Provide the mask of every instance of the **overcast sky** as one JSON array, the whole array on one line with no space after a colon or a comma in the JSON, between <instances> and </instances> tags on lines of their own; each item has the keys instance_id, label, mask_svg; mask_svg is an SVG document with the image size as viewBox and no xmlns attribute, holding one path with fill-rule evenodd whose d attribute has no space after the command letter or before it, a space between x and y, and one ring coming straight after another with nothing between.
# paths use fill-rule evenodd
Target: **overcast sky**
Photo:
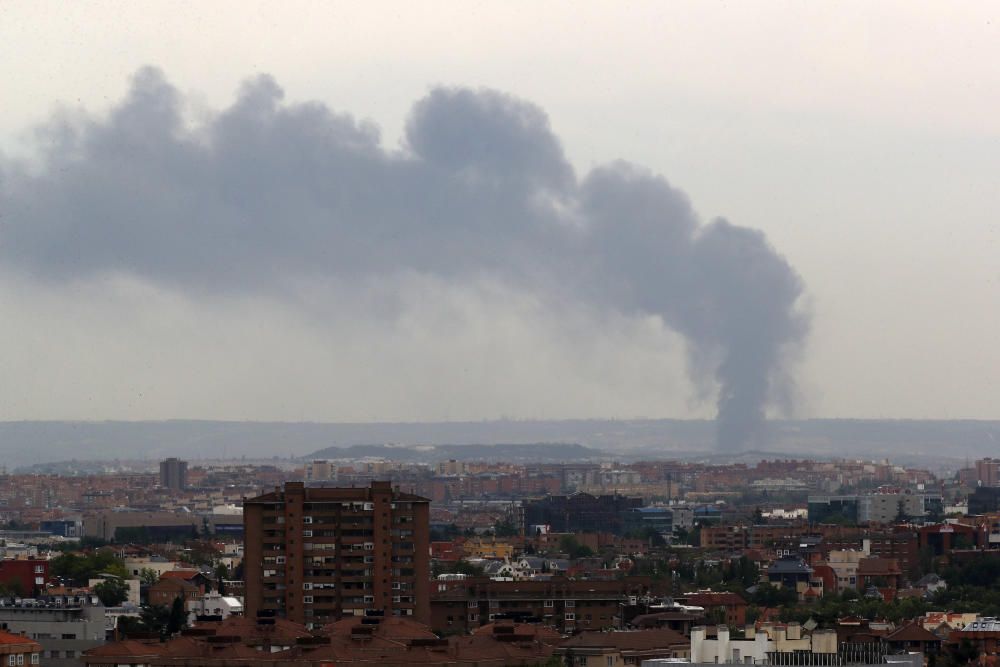
<instances>
[{"instance_id":1,"label":"overcast sky","mask_svg":"<svg viewBox=\"0 0 1000 667\"><path fill-rule=\"evenodd\" d=\"M699 330L675 310L632 291L616 302L584 279L566 291L550 286L561 273L554 271L526 282L511 278L531 271L518 244L546 245L534 232L486 239L497 255L473 256L461 271L441 270L441 257L406 259L408 247L393 237L393 251L373 262L380 270L323 272L315 281L288 269L302 249L280 238L262 237L275 251L238 255L254 269L233 279L235 269L213 273L216 258L154 234L117 246L101 235L89 237L88 210L101 217L118 181L88 187L96 207L76 209L69 184L39 158L44 151L59 151L65 132L137 131L126 117L106 115L126 107L136 72L153 65L175 91L190 137L218 137L220 119L239 116L241 85L263 73L278 108L329 109L347 115L344 133L380 162L414 152L428 169L468 157L441 153L453 124L415 123L415 106L438 86L484 88L513 96L530 132L513 138L547 150L511 151L516 159L541 160L523 176L587 219L593 202L585 179L595 169L623 159L663 177L681 202L686 193L698 226L718 218L761 232L801 281L795 317L812 325L783 353L780 388L771 387L767 410L795 405L796 415L836 417L994 418L1000 370L1000 10L995 3L840 2L0 3L0 148L11 202L0 202L0 419L226 418L331 421L714 415L716 389L695 371ZM179 200L180 216L208 215L191 209L187 190L152 194L142 202ZM431 117L462 125L461 99L447 101ZM508 180L525 165L496 160L503 188L523 187ZM256 280L296 284L288 289L233 289ZM587 242L555 255L570 264L589 253ZM348 245L338 263L368 260ZM88 162L109 158L94 147L79 149ZM23 170L40 178L23 185L10 175ZM402 261L400 272L378 262Z\"/></svg>"}]
</instances>

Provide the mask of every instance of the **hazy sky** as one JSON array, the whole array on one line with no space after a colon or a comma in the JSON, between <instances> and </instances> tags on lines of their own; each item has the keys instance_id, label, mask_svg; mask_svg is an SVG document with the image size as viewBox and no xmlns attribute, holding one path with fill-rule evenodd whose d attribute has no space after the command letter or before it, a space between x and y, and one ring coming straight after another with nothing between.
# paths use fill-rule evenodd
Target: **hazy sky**
<instances>
[{"instance_id":1,"label":"hazy sky","mask_svg":"<svg viewBox=\"0 0 1000 667\"><path fill-rule=\"evenodd\" d=\"M798 414L805 416L995 418L1000 358L1000 10L994 3L841 2L369 3L85 3L0 2L0 148L13 159L35 159L43 148L59 150L59 127L85 128L124 102L133 74L154 65L178 91L183 113L195 136L235 102L243 81L267 73L284 92L283 106L315 101L357 120L358 138L379 131L384 155L404 150L411 108L435 86L484 87L512 95L541 109L577 177L619 159L647 167L684 193L703 224L718 216L763 233L803 281L799 310L812 316L811 332L793 370ZM710 416L716 410L711 390L690 379L684 339L654 313L602 307L591 300L559 299L494 275L425 271L419 261L399 274L331 275L291 290L230 290L202 266L133 272L128 258L104 256L103 272L52 271L99 241L67 234L55 261L49 245L19 265L17 218L0 201L0 250L8 246L0 284L0 418L170 418L364 420L550 417ZM254 270L281 272L264 256L254 255Z\"/></svg>"}]
</instances>

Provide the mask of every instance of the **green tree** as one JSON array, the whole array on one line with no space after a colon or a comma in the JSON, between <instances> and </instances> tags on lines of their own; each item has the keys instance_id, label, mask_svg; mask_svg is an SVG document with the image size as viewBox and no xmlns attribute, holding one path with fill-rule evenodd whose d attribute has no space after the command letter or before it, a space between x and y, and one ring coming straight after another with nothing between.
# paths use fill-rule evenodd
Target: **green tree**
<instances>
[{"instance_id":1,"label":"green tree","mask_svg":"<svg viewBox=\"0 0 1000 667\"><path fill-rule=\"evenodd\" d=\"M151 586L159 581L160 576L158 572L150 568L142 568L139 573L139 578L141 585L147 586Z\"/></svg>"},{"instance_id":2,"label":"green tree","mask_svg":"<svg viewBox=\"0 0 1000 667\"><path fill-rule=\"evenodd\" d=\"M0 582L0 597L21 597L25 595L21 581L18 579L12 579L8 581Z\"/></svg>"},{"instance_id":3,"label":"green tree","mask_svg":"<svg viewBox=\"0 0 1000 667\"><path fill-rule=\"evenodd\" d=\"M757 590L752 597L752 601L757 605L761 607L794 607L798 601L798 597L796 591L792 589L781 587L777 587L769 583L763 583L758 586Z\"/></svg>"},{"instance_id":4,"label":"green tree","mask_svg":"<svg viewBox=\"0 0 1000 667\"><path fill-rule=\"evenodd\" d=\"M977 646L972 643L969 639L963 639L961 642L950 645L943 657L944 664L954 667L962 667L971 664L979 658L980 652Z\"/></svg>"},{"instance_id":5,"label":"green tree","mask_svg":"<svg viewBox=\"0 0 1000 667\"><path fill-rule=\"evenodd\" d=\"M143 607L140 611L140 620L142 631L163 635L166 631L171 614L171 610L164 606L160 605L152 605Z\"/></svg>"},{"instance_id":6,"label":"green tree","mask_svg":"<svg viewBox=\"0 0 1000 667\"><path fill-rule=\"evenodd\" d=\"M117 629L120 639L125 639L143 633L150 632L143 623L141 617L129 616L119 616L117 619Z\"/></svg>"},{"instance_id":7,"label":"green tree","mask_svg":"<svg viewBox=\"0 0 1000 667\"><path fill-rule=\"evenodd\" d=\"M95 585L92 590L97 595L101 602L106 607L117 607L128 599L129 588L126 582L119 578L115 577L106 579Z\"/></svg>"},{"instance_id":8,"label":"green tree","mask_svg":"<svg viewBox=\"0 0 1000 667\"><path fill-rule=\"evenodd\" d=\"M220 595L226 595L225 582L229 577L229 569L225 564L220 562L215 569L215 578L217 585L217 590Z\"/></svg>"},{"instance_id":9,"label":"green tree","mask_svg":"<svg viewBox=\"0 0 1000 667\"><path fill-rule=\"evenodd\" d=\"M511 537L519 535L519 531L515 523L508 518L501 521L498 520L494 525L494 534L498 537Z\"/></svg>"},{"instance_id":10,"label":"green tree","mask_svg":"<svg viewBox=\"0 0 1000 667\"><path fill-rule=\"evenodd\" d=\"M463 560L459 560L454 562L433 561L432 566L432 574L436 577L441 574L464 574L468 576L482 576L486 573L482 566Z\"/></svg>"},{"instance_id":11,"label":"green tree","mask_svg":"<svg viewBox=\"0 0 1000 667\"><path fill-rule=\"evenodd\" d=\"M568 554L571 559L584 558L594 556L593 550L589 547L580 543L573 535L564 535L560 540L560 550Z\"/></svg>"},{"instance_id":12,"label":"green tree","mask_svg":"<svg viewBox=\"0 0 1000 667\"><path fill-rule=\"evenodd\" d=\"M909 521L909 517L906 511L905 501L904 498L899 498L897 505L897 512L893 522L898 523L905 523Z\"/></svg>"},{"instance_id":13,"label":"green tree","mask_svg":"<svg viewBox=\"0 0 1000 667\"><path fill-rule=\"evenodd\" d=\"M88 554L64 553L54 559L51 564L51 571L54 576L68 579L75 585L84 586L91 580L102 574L110 574L123 578L127 578L127 572L122 561L107 551L96 551Z\"/></svg>"},{"instance_id":14,"label":"green tree","mask_svg":"<svg viewBox=\"0 0 1000 667\"><path fill-rule=\"evenodd\" d=\"M179 597L174 599L169 613L166 631L166 635L175 635L187 625L187 613L184 607L184 600Z\"/></svg>"}]
</instances>

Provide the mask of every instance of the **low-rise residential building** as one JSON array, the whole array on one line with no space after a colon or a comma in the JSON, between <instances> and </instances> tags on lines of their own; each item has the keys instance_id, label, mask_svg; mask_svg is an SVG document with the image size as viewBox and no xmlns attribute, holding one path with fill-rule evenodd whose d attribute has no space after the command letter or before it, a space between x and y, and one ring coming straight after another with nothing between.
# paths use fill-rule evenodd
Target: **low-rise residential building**
<instances>
[{"instance_id":1,"label":"low-rise residential building","mask_svg":"<svg viewBox=\"0 0 1000 667\"><path fill-rule=\"evenodd\" d=\"M41 650L41 645L37 642L24 636L0 630L0 665L7 667L21 667L40 664Z\"/></svg>"},{"instance_id":2,"label":"low-rise residential building","mask_svg":"<svg viewBox=\"0 0 1000 667\"><path fill-rule=\"evenodd\" d=\"M181 665L204 667L248 667L301 665L305 667L350 666L411 667L416 664L427 667L530 667L545 663L552 654L560 636L532 626L500 624L468 636L439 639L427 626L402 617L348 617L327 626L320 632L312 632L303 625L285 619L270 617L258 618L234 617L218 622L202 623L165 642L128 640L109 644L87 652L83 664L94 667L165 667Z\"/></svg>"},{"instance_id":3,"label":"low-rise residential building","mask_svg":"<svg viewBox=\"0 0 1000 667\"><path fill-rule=\"evenodd\" d=\"M623 667L627 665L641 665L644 660L664 659L685 660L690 657L690 643L687 638L668 628L610 632L583 632L564 641L555 650L555 655L561 657L566 667Z\"/></svg>"},{"instance_id":4,"label":"low-rise residential building","mask_svg":"<svg viewBox=\"0 0 1000 667\"><path fill-rule=\"evenodd\" d=\"M832 569L835 575L835 591L839 592L858 588L858 578L857 578L859 563L866 555L863 551L838 549L829 551L825 564Z\"/></svg>"},{"instance_id":5,"label":"low-rise residential building","mask_svg":"<svg viewBox=\"0 0 1000 667\"><path fill-rule=\"evenodd\" d=\"M708 628L701 626L692 629L690 640L690 659L692 663L726 663L763 664L767 662L769 652L773 650L773 643L764 631L751 633L747 638L731 638L729 628L723 625L716 627L715 639L708 636Z\"/></svg>"},{"instance_id":6,"label":"low-rise residential building","mask_svg":"<svg viewBox=\"0 0 1000 667\"><path fill-rule=\"evenodd\" d=\"M535 621L563 632L571 632L576 629L602 629L621 628L623 604L648 593L651 580L645 576L607 581L577 580L557 576L544 580L498 581L480 577L457 580L436 580L431 595L431 627L438 632L465 633L497 620Z\"/></svg>"},{"instance_id":7,"label":"low-rise residential building","mask_svg":"<svg viewBox=\"0 0 1000 667\"><path fill-rule=\"evenodd\" d=\"M49 561L45 559L31 558L21 558L19 559L6 559L0 560L0 584L22 596L33 597L43 593L49 576Z\"/></svg>"},{"instance_id":8,"label":"low-rise residential building","mask_svg":"<svg viewBox=\"0 0 1000 667\"><path fill-rule=\"evenodd\" d=\"M509 559L513 557L515 552L515 546L510 542L493 538L477 537L479 538L471 538L465 541L462 546L463 553L466 558L502 559Z\"/></svg>"},{"instance_id":9,"label":"low-rise residential building","mask_svg":"<svg viewBox=\"0 0 1000 667\"><path fill-rule=\"evenodd\" d=\"M84 597L23 599L18 602L10 601L0 607L0 626L9 632L18 633L39 643L44 666L52 667L76 667L83 652L104 643L106 631L104 609L96 600Z\"/></svg>"},{"instance_id":10,"label":"low-rise residential building","mask_svg":"<svg viewBox=\"0 0 1000 667\"><path fill-rule=\"evenodd\" d=\"M186 601L185 605L189 615L189 619L192 624L200 617L216 617L221 620L234 615L238 616L243 614L243 603L238 597L222 595L216 592L203 595Z\"/></svg>"},{"instance_id":11,"label":"low-rise residential building","mask_svg":"<svg viewBox=\"0 0 1000 667\"><path fill-rule=\"evenodd\" d=\"M716 591L706 590L688 594L677 598L677 602L687 605L704 608L707 618L713 619L731 626L743 626L746 622L746 616L747 602L737 593L725 591Z\"/></svg>"}]
</instances>

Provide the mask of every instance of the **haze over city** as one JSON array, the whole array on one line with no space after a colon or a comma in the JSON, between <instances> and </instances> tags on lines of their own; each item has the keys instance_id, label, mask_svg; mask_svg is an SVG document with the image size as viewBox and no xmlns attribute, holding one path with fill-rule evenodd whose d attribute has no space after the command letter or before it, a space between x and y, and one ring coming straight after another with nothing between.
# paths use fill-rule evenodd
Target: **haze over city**
<instances>
[{"instance_id":1,"label":"haze over city","mask_svg":"<svg viewBox=\"0 0 1000 667\"><path fill-rule=\"evenodd\" d=\"M768 667L1000 667L1000 418L996 406L1000 332L1000 64L999 3L887 1L359 1L3 0L0 4L0 567L0 665L7 667Z\"/></svg>"}]
</instances>

